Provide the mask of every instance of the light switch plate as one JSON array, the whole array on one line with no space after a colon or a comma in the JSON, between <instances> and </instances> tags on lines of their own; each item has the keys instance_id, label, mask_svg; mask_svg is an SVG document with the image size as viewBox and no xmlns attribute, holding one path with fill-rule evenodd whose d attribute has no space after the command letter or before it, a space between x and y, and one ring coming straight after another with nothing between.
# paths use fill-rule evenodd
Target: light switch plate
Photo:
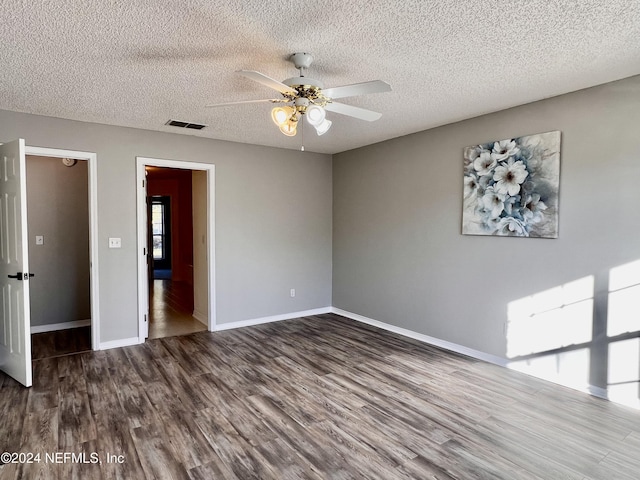
<instances>
[{"instance_id":1,"label":"light switch plate","mask_svg":"<svg viewBox=\"0 0 640 480\"><path fill-rule=\"evenodd\" d=\"M42 235L38 235L36 236L35 237L35 244L38 245L44 245L44 236Z\"/></svg>"},{"instance_id":2,"label":"light switch plate","mask_svg":"<svg viewBox=\"0 0 640 480\"><path fill-rule=\"evenodd\" d=\"M121 238L109 238L109 248L121 248Z\"/></svg>"}]
</instances>

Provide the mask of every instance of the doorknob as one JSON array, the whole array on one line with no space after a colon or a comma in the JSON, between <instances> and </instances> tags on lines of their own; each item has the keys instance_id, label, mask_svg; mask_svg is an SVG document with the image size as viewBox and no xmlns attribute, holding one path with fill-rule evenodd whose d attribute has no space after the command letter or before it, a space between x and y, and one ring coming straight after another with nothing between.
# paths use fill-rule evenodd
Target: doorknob
<instances>
[{"instance_id":1,"label":"doorknob","mask_svg":"<svg viewBox=\"0 0 640 480\"><path fill-rule=\"evenodd\" d=\"M35 275L36 274L29 273L17 272L17 274L15 275L8 275L8 278L14 278L20 280L18 281L27 280L31 277L34 277Z\"/></svg>"}]
</instances>

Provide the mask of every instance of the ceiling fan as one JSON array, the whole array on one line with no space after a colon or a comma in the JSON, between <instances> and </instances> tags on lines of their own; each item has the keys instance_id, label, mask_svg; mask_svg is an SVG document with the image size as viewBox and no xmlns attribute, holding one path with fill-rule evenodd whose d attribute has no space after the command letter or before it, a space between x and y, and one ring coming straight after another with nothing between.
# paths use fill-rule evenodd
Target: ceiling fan
<instances>
[{"instance_id":1,"label":"ceiling fan","mask_svg":"<svg viewBox=\"0 0 640 480\"><path fill-rule=\"evenodd\" d=\"M391 86L385 82L377 80L325 89L321 82L305 76L305 71L311 64L314 58L308 53L293 53L289 59L299 71L299 76L290 78L280 82L269 77L259 72L251 70L241 70L237 72L247 78L280 92L282 98L253 100L214 104L206 107L218 107L254 103L275 103L280 105L273 108L271 114L272 119L282 133L288 136L296 136L298 123L305 116L308 123L314 127L318 135L322 135L328 131L331 126L332 122L325 117L328 111L368 121L374 121L380 119L381 113L333 101L333 99L373 93L379 93L391 91Z\"/></svg>"}]
</instances>

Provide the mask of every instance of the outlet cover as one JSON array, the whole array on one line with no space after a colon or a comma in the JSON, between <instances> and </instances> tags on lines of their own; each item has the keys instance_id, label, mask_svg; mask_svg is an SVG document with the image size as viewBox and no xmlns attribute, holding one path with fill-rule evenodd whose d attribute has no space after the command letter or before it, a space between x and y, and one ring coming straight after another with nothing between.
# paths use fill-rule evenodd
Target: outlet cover
<instances>
[{"instance_id":1,"label":"outlet cover","mask_svg":"<svg viewBox=\"0 0 640 480\"><path fill-rule=\"evenodd\" d=\"M110 249L115 248L121 248L121 238L109 238L109 247Z\"/></svg>"}]
</instances>

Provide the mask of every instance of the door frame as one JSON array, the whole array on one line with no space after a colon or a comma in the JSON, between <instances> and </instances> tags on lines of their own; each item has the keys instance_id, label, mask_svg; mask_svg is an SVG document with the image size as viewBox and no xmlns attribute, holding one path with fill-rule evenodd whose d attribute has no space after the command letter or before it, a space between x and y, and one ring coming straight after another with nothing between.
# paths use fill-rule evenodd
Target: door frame
<instances>
[{"instance_id":1,"label":"door frame","mask_svg":"<svg viewBox=\"0 0 640 480\"><path fill-rule=\"evenodd\" d=\"M136 193L137 202L138 280L138 331L139 343L144 343L148 334L149 290L147 261L146 257L147 241L147 235L146 178L145 167L150 166L188 170L206 171L207 177L207 243L206 248L207 256L208 298L207 327L208 331L214 331L216 326L215 273L215 164L143 157L136 156L136 180L137 184Z\"/></svg>"},{"instance_id":2,"label":"door frame","mask_svg":"<svg viewBox=\"0 0 640 480\"><path fill-rule=\"evenodd\" d=\"M43 147L25 146L25 155L59 158L66 158L87 161L88 171L89 230L90 280L91 326L92 350L100 350L99 280L98 259L98 213L97 180L97 153Z\"/></svg>"}]
</instances>

